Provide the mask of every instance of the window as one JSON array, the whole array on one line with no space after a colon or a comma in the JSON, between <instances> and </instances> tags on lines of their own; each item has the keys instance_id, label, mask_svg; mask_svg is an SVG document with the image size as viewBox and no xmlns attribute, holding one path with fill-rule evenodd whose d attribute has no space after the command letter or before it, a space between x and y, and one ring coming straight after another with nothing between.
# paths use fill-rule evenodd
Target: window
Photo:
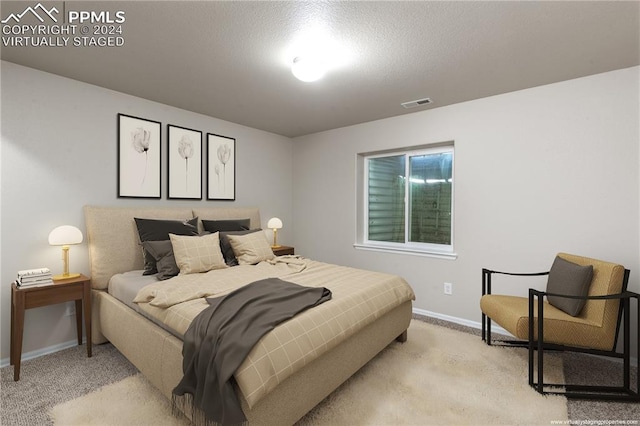
<instances>
[{"instance_id":1,"label":"window","mask_svg":"<svg viewBox=\"0 0 640 426\"><path fill-rule=\"evenodd\" d=\"M434 147L392 152L361 154L359 158L362 204L359 209L359 235L356 247L441 255L453 257L453 177L454 151L452 145Z\"/></svg>"}]
</instances>

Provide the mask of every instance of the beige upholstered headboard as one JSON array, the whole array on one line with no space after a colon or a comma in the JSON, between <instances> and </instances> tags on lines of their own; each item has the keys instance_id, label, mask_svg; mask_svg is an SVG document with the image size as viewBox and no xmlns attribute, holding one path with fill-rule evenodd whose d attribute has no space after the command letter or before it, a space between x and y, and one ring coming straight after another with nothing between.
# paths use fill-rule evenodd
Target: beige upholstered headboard
<instances>
[{"instance_id":1,"label":"beige upholstered headboard","mask_svg":"<svg viewBox=\"0 0 640 426\"><path fill-rule=\"evenodd\" d=\"M143 268L142 251L134 218L167 219L183 220L198 217L205 220L236 219L250 218L251 229L261 228L259 208L169 208L128 208L89 206L85 206L84 209L88 243L92 286L95 289L106 289L110 278L115 274ZM202 229L200 221L198 229Z\"/></svg>"}]
</instances>

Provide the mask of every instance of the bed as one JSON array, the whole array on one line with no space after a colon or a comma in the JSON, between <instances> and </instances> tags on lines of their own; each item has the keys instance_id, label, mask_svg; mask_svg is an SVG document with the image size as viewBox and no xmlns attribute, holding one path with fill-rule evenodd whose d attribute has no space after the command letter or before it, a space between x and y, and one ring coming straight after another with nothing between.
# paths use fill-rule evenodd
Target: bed
<instances>
[{"instance_id":1,"label":"bed","mask_svg":"<svg viewBox=\"0 0 640 426\"><path fill-rule=\"evenodd\" d=\"M302 354L278 373L256 381L254 360L273 357L273 353L260 355L269 339L277 341L286 333L296 333L286 327L298 317L284 323L265 335L238 370L236 377L240 402L250 425L280 425L293 424L303 416L394 340L405 341L412 313L413 290L400 277L326 264L294 256L284 256L254 266L238 266L220 272L234 279L251 281L261 268L286 280L310 286L324 284L334 292L334 300L300 314L301 321L314 322L313 316L325 318L335 335L325 336L322 344L309 354ZM197 217L200 229L204 220L249 218L251 228L261 228L260 214L258 208L124 208L85 206L84 210L89 248L93 306L92 317L92 339L94 344L110 342L140 370L143 375L168 398L182 377L182 334L186 326L183 319L167 326L160 323L167 318L183 315L182 303L168 304L178 310L169 312L148 303L160 290L148 291L141 291L141 304L124 303L109 292L109 280L143 269L143 258L135 218L184 220ZM337 315L331 310L344 293L378 281L398 298L392 303L372 296L362 303L368 311L354 321L356 311ZM170 288L171 279L155 284L151 278L148 288ZM202 300L187 297L193 311ZM360 297L367 298L368 291L362 291Z\"/></svg>"}]
</instances>

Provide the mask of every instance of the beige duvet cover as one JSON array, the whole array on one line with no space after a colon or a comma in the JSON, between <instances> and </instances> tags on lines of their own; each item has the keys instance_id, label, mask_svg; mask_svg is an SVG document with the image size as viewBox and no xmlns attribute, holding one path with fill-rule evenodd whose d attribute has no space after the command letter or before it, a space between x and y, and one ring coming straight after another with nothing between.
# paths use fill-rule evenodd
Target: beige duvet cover
<instances>
[{"instance_id":1,"label":"beige duvet cover","mask_svg":"<svg viewBox=\"0 0 640 426\"><path fill-rule=\"evenodd\" d=\"M280 325L263 337L253 349L235 374L236 381L250 408L280 383L305 365L334 347L397 306L415 298L411 288L402 278L392 275L333 265L294 256L284 256L254 265L246 265L212 271L202 274L183 275L147 286L140 291L135 300L143 311L165 325L179 335L183 335L194 317L208 306L205 297L220 296L249 283L265 278L275 277L301 285L313 287L326 287L332 291L332 300L307 311Z\"/></svg>"}]
</instances>

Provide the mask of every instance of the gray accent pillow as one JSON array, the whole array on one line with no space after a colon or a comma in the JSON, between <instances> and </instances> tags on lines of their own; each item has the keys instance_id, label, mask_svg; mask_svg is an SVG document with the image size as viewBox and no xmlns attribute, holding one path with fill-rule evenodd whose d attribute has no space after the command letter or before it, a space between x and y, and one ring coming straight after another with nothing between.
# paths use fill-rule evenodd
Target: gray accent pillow
<instances>
[{"instance_id":1,"label":"gray accent pillow","mask_svg":"<svg viewBox=\"0 0 640 426\"><path fill-rule=\"evenodd\" d=\"M150 241L162 241L169 240L169 233L180 235L198 235L198 229L197 227L198 217L186 220L173 220L134 218L141 242ZM152 275L158 272L155 259L150 255L146 249L143 249L144 267L143 275Z\"/></svg>"},{"instance_id":2,"label":"gray accent pillow","mask_svg":"<svg viewBox=\"0 0 640 426\"><path fill-rule=\"evenodd\" d=\"M550 270L547 285L546 292L574 296L587 296L593 275L593 265L582 266L561 258L557 256ZM572 299L555 296L548 296L547 299L550 304L572 316L577 316L585 305L586 300Z\"/></svg>"},{"instance_id":3,"label":"gray accent pillow","mask_svg":"<svg viewBox=\"0 0 640 426\"><path fill-rule=\"evenodd\" d=\"M180 271L176 263L171 240L166 240L164 241L146 241L142 243L143 247L156 261L156 267L158 272L156 276L160 280L165 280L178 275Z\"/></svg>"},{"instance_id":4,"label":"gray accent pillow","mask_svg":"<svg viewBox=\"0 0 640 426\"><path fill-rule=\"evenodd\" d=\"M212 233L219 232L239 231L250 230L250 218L245 219L238 219L216 220L202 220L204 230Z\"/></svg>"}]
</instances>

